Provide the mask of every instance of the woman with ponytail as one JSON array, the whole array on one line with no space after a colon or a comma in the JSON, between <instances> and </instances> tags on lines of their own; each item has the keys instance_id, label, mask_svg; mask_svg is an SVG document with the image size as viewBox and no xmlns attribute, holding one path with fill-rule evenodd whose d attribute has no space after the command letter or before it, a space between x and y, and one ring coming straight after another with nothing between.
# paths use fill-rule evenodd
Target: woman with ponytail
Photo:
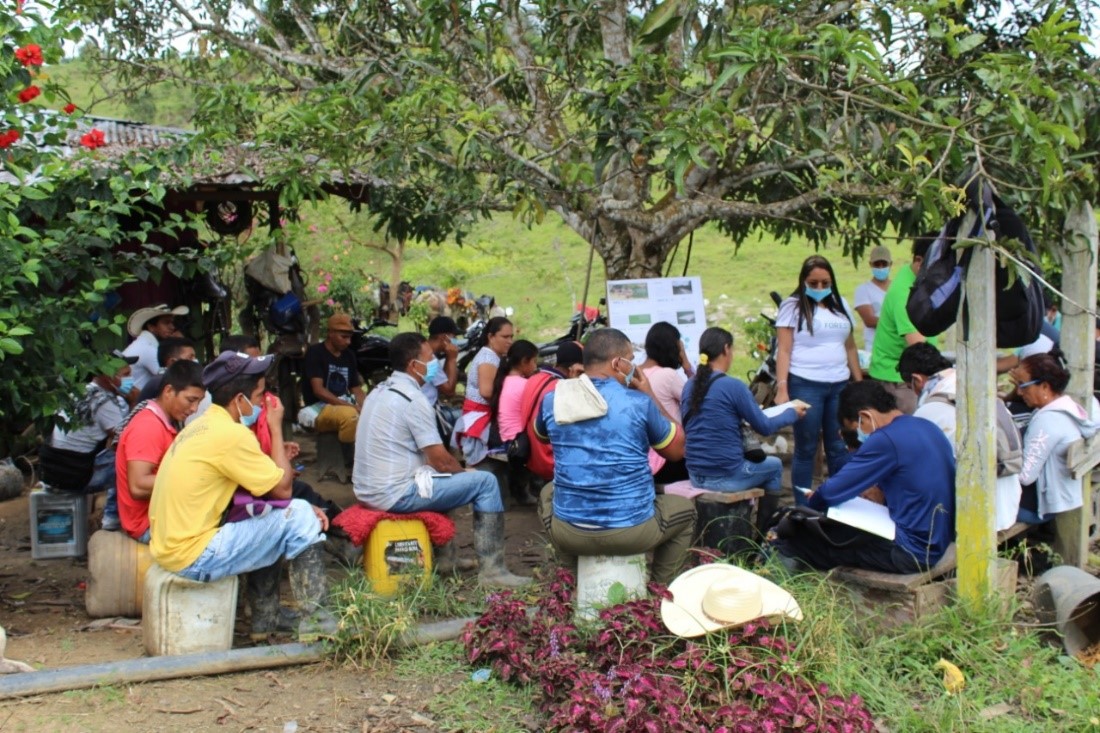
<instances>
[{"instance_id":1,"label":"woman with ponytail","mask_svg":"<svg viewBox=\"0 0 1100 733\"><path fill-rule=\"evenodd\" d=\"M732 363L733 334L724 329L712 326L704 331L699 340L700 358L694 377L685 384L681 406L686 439L685 460L693 486L711 491L734 492L760 487L767 492L760 502L757 525L762 534L767 529L781 497L782 462L776 456L768 456L761 464L745 460L741 429L742 421L746 422L760 435L769 435L795 422L806 412L806 406L800 402L771 419L763 414L745 383L726 374Z\"/></svg>"},{"instance_id":2,"label":"woman with ponytail","mask_svg":"<svg viewBox=\"0 0 1100 733\"><path fill-rule=\"evenodd\" d=\"M847 454L847 447L840 435L841 427L838 416L840 391L851 381L860 381L862 376L853 334L852 310L839 294L833 269L826 258L813 254L803 262L796 289L781 303L777 319L777 405L796 398L810 405L807 416L794 427L794 454L792 462L792 484L796 504L806 504L805 494L797 489L812 489L815 458L819 441L823 439L830 477L836 474Z\"/></svg>"},{"instance_id":3,"label":"woman with ponytail","mask_svg":"<svg viewBox=\"0 0 1100 733\"><path fill-rule=\"evenodd\" d=\"M495 440L498 435L500 444L506 446L518 435L525 432L525 417L522 413L522 400L528 378L537 371L538 346L527 340L519 340L514 342L500 361L494 380L490 402L492 421L490 447L495 447ZM522 506L533 506L537 504L537 497L533 496L529 488L531 476L523 464L509 461L508 480L510 491L516 503Z\"/></svg>"}]
</instances>

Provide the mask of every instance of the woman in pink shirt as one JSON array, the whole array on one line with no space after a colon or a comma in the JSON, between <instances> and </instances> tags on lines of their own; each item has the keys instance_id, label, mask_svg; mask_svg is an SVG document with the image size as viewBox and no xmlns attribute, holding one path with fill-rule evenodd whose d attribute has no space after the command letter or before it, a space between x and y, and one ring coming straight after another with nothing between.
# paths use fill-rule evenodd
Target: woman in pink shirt
<instances>
[{"instance_id":1,"label":"woman in pink shirt","mask_svg":"<svg viewBox=\"0 0 1100 733\"><path fill-rule=\"evenodd\" d=\"M694 373L687 356L679 330L673 325L663 321L654 324L647 333L645 343L646 359L641 366L658 402L670 418L681 424L681 396L687 380ZM666 484L689 479L684 461L667 462L651 450L650 463L656 484Z\"/></svg>"},{"instance_id":2,"label":"woman in pink shirt","mask_svg":"<svg viewBox=\"0 0 1100 733\"><path fill-rule=\"evenodd\" d=\"M494 381L490 405L493 424L502 445L506 445L519 434L525 431L525 417L522 413L522 401L527 378L537 371L538 347L532 342L520 339L512 344L500 362ZM523 465L512 465L509 474L509 481L511 492L517 503L526 506L535 504L535 499L528 490L530 476Z\"/></svg>"}]
</instances>

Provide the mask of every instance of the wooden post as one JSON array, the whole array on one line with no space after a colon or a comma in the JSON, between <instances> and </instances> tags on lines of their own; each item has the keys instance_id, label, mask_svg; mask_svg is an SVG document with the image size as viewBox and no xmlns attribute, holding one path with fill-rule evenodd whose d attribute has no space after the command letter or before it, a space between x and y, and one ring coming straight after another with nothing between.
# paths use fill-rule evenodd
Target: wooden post
<instances>
[{"instance_id":1,"label":"wooden post","mask_svg":"<svg viewBox=\"0 0 1100 733\"><path fill-rule=\"evenodd\" d=\"M995 342L994 256L991 249L980 244L975 246L969 264L965 285L965 320L960 319L957 359L957 411L956 445L957 465L956 488L956 538L958 562L958 590L960 599L975 608L981 608L995 588L995 564L996 542L994 502L996 449L994 400L996 396Z\"/></svg>"},{"instance_id":2,"label":"wooden post","mask_svg":"<svg viewBox=\"0 0 1100 733\"><path fill-rule=\"evenodd\" d=\"M1084 309L1095 310L1096 299L1098 235L1097 224L1091 205L1084 201L1067 215L1065 240L1059 250L1063 267L1063 291L1066 296L1061 308L1063 315L1060 344L1069 366L1071 377L1067 393L1088 410L1092 405L1095 348L1095 318ZM1088 558L1088 542L1087 533L1091 510L1091 490L1090 471L1083 476L1083 504L1080 510L1061 513L1056 518L1056 540L1053 548L1066 564L1083 568Z\"/></svg>"}]
</instances>

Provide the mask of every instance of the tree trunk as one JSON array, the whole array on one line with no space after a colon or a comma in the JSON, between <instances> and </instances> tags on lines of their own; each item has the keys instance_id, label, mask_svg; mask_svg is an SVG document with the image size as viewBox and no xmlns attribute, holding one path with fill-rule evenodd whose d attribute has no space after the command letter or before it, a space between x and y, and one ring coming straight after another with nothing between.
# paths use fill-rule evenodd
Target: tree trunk
<instances>
[{"instance_id":1,"label":"tree trunk","mask_svg":"<svg viewBox=\"0 0 1100 733\"><path fill-rule=\"evenodd\" d=\"M390 292L390 304L391 313L398 314L402 311L397 302L400 295L399 291L403 266L403 260L406 242L404 239L399 239L388 251L391 257Z\"/></svg>"},{"instance_id":2,"label":"tree trunk","mask_svg":"<svg viewBox=\"0 0 1100 733\"><path fill-rule=\"evenodd\" d=\"M661 237L605 221L601 225L598 239L594 243L604 262L608 280L643 278L658 278L663 276L663 268L666 259L678 241L668 237Z\"/></svg>"}]
</instances>

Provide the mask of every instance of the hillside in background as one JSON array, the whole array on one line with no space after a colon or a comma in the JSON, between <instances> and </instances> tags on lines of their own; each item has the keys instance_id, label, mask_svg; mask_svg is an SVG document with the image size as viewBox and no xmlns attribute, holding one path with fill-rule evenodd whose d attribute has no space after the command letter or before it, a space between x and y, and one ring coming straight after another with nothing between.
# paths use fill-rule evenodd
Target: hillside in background
<instances>
[{"instance_id":1,"label":"hillside in background","mask_svg":"<svg viewBox=\"0 0 1100 733\"><path fill-rule=\"evenodd\" d=\"M112 75L102 75L92 70L92 64L79 57L60 65L50 67L46 70L52 79L66 89L73 102L87 114L165 126L190 128L195 103L188 90L167 82L153 86L137 88L129 87ZM60 108L64 102L53 105Z\"/></svg>"}]
</instances>

